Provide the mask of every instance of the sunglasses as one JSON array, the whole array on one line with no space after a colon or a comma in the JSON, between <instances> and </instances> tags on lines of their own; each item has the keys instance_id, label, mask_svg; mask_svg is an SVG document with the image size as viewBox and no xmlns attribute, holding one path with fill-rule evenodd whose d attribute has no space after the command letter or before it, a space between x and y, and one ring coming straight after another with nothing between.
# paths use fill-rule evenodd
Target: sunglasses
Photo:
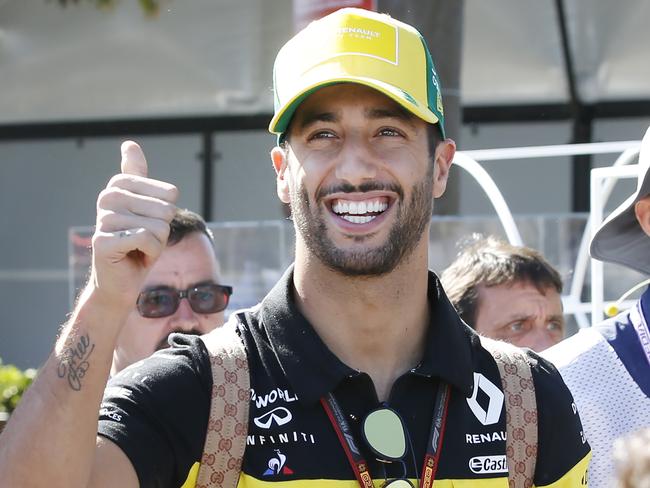
<instances>
[{"instance_id":1,"label":"sunglasses","mask_svg":"<svg viewBox=\"0 0 650 488\"><path fill-rule=\"evenodd\" d=\"M191 308L195 313L208 314L223 311L228 305L233 288L228 286L209 283L196 285L183 290L167 287L160 287L144 291L139 294L136 304L138 312L145 318L159 318L169 316L175 313L179 306L182 299L186 297Z\"/></svg>"},{"instance_id":2,"label":"sunglasses","mask_svg":"<svg viewBox=\"0 0 650 488\"><path fill-rule=\"evenodd\" d=\"M374 455L378 461L386 463L400 462L403 468L403 473L402 477L387 480L382 487L399 488L415 488L407 476L406 465L404 461L407 451L407 447L411 444L403 420L396 411L388 407L383 406L370 412L364 419L362 423L362 436L367 446Z\"/></svg>"}]
</instances>

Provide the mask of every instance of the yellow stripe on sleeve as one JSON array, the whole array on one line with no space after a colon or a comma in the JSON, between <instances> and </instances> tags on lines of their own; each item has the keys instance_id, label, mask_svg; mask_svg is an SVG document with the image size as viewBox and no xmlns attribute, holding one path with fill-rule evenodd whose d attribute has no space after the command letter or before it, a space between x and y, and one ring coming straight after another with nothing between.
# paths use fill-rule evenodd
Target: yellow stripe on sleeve
<instances>
[{"instance_id":1,"label":"yellow stripe on sleeve","mask_svg":"<svg viewBox=\"0 0 650 488\"><path fill-rule=\"evenodd\" d=\"M588 454L563 476L555 482L548 485L539 486L538 488L565 488L588 487L588 468L591 457L591 450Z\"/></svg>"},{"instance_id":2,"label":"yellow stripe on sleeve","mask_svg":"<svg viewBox=\"0 0 650 488\"><path fill-rule=\"evenodd\" d=\"M200 464L199 462L195 462L192 466L189 472L186 480L180 488L194 488L196 485Z\"/></svg>"}]
</instances>

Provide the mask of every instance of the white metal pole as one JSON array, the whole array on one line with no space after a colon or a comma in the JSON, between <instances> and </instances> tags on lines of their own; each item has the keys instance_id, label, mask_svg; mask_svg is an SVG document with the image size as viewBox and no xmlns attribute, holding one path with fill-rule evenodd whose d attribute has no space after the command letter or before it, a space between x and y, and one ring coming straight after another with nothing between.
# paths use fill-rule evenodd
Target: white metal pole
<instances>
[{"instance_id":1,"label":"white metal pole","mask_svg":"<svg viewBox=\"0 0 650 488\"><path fill-rule=\"evenodd\" d=\"M603 320L603 304L604 298L603 287L603 263L595 259L591 259L591 290L592 314L591 321L592 325L599 323ZM602 222L603 208L601 188L597 170L592 168L590 178L590 219L591 239Z\"/></svg>"},{"instance_id":2,"label":"white metal pole","mask_svg":"<svg viewBox=\"0 0 650 488\"><path fill-rule=\"evenodd\" d=\"M638 174L638 165L631 165L627 166L595 168L591 170L591 209L590 220L591 234L592 238L600 226L603 220L604 200L603 186L601 182L607 178L636 178ZM603 320L604 316L604 290L603 263L595 259L591 259L591 280L592 324L596 324Z\"/></svg>"}]
</instances>

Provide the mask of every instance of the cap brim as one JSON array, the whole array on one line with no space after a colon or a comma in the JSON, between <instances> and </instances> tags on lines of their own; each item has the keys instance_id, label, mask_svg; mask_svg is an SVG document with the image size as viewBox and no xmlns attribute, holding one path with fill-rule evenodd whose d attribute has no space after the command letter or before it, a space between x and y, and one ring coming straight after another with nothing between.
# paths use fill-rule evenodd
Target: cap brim
<instances>
[{"instance_id":1,"label":"cap brim","mask_svg":"<svg viewBox=\"0 0 650 488\"><path fill-rule=\"evenodd\" d=\"M409 101L401 90L389 84L380 82L374 79L370 79L361 77L333 77L333 78L322 80L316 83L306 86L302 89L282 107L276 112L269 125L269 132L280 135L286 131L293 116L298 106L310 95L316 91L327 86L340 83L355 83L370 87L386 95L408 111L416 116L429 123L434 124L439 121L438 117L427 107L423 107Z\"/></svg>"},{"instance_id":2,"label":"cap brim","mask_svg":"<svg viewBox=\"0 0 650 488\"><path fill-rule=\"evenodd\" d=\"M648 171L640 188L610 214L597 231L593 237L590 246L590 253L593 258L603 261L620 264L645 274L650 274L650 237L645 234L636 217L634 207L636 202L647 195L650 190L650 171Z\"/></svg>"},{"instance_id":3,"label":"cap brim","mask_svg":"<svg viewBox=\"0 0 650 488\"><path fill-rule=\"evenodd\" d=\"M632 195L608 216L593 237L590 247L590 253L593 258L623 265L645 274L650 274L650 238L643 230L637 220L634 208L636 202L650 194L650 128L648 128L642 141L639 156L639 178L636 192Z\"/></svg>"}]
</instances>

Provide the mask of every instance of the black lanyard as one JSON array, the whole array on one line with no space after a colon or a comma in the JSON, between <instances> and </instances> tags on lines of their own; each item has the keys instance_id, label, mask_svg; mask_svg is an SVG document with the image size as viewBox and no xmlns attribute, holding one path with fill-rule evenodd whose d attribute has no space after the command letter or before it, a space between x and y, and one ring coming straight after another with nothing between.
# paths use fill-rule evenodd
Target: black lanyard
<instances>
[{"instance_id":1,"label":"black lanyard","mask_svg":"<svg viewBox=\"0 0 650 488\"><path fill-rule=\"evenodd\" d=\"M362 488L375 488L369 471L368 466L357 445L347 420L333 394L330 392L320 400L334 429L359 483ZM450 389L447 383L441 382L436 397L427 447L423 465L420 484L421 488L432 488L438 467L441 448L446 426Z\"/></svg>"}]
</instances>

